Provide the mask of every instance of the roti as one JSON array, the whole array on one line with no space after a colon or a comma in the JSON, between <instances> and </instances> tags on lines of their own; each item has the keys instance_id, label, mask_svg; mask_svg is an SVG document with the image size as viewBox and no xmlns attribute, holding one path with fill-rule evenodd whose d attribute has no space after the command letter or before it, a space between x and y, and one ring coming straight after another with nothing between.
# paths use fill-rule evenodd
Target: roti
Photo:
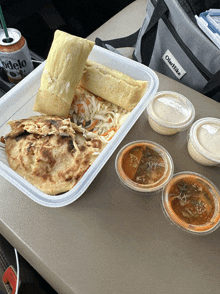
<instances>
[{"instance_id":1,"label":"roti","mask_svg":"<svg viewBox=\"0 0 220 294\"><path fill-rule=\"evenodd\" d=\"M11 168L37 188L43 192L50 195L55 195L66 192L73 188L78 182L100 153L105 145L98 136L85 130L71 122L70 119L63 119L58 117L48 116L38 116L10 122L12 130L5 138L5 149L8 161Z\"/></svg>"}]
</instances>

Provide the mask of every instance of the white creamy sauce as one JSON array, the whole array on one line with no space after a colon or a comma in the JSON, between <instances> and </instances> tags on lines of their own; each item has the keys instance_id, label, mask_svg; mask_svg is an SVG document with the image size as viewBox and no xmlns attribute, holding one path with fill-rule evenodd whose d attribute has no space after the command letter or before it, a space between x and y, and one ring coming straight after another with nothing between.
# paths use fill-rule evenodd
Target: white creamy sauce
<instances>
[{"instance_id":1,"label":"white creamy sauce","mask_svg":"<svg viewBox=\"0 0 220 294\"><path fill-rule=\"evenodd\" d=\"M216 156L220 157L220 125L214 124L208 123L210 124L203 124L197 131L197 137L199 142L204 149L210 153L214 154Z\"/></svg>"},{"instance_id":2,"label":"white creamy sauce","mask_svg":"<svg viewBox=\"0 0 220 294\"><path fill-rule=\"evenodd\" d=\"M177 124L175 123L180 123L185 121L189 118L191 114L191 110L187 108L185 104L177 97L171 96L165 95L167 96L160 97L154 100L153 105L153 109L156 115L161 119L167 122Z\"/></svg>"}]
</instances>

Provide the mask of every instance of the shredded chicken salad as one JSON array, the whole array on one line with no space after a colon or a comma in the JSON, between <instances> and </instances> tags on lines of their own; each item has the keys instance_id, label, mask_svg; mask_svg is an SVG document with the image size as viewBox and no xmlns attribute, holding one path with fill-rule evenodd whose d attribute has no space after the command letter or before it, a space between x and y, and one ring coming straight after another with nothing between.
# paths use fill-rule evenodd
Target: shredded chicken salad
<instances>
[{"instance_id":1,"label":"shredded chicken salad","mask_svg":"<svg viewBox=\"0 0 220 294\"><path fill-rule=\"evenodd\" d=\"M80 126L82 126L89 131L97 134L103 137L105 140L109 141L114 135L129 115L130 113L121 107L114 104L94 95L83 88L82 87L78 87L76 92L71 106L70 115L70 119L75 123Z\"/></svg>"}]
</instances>

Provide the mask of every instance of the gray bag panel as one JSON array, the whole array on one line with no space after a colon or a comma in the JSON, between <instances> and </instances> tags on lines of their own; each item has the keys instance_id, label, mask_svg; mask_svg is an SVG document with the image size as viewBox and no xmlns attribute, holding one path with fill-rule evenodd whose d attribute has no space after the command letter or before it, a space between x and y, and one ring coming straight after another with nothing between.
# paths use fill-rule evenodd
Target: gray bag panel
<instances>
[{"instance_id":1,"label":"gray bag panel","mask_svg":"<svg viewBox=\"0 0 220 294\"><path fill-rule=\"evenodd\" d=\"M168 17L178 33L180 37L187 47L193 52L196 57L210 72L214 74L220 67L220 54L219 50L197 25L196 23L192 21L189 17L183 10L178 1L168 0L164 0L168 7L170 12Z\"/></svg>"},{"instance_id":2,"label":"gray bag panel","mask_svg":"<svg viewBox=\"0 0 220 294\"><path fill-rule=\"evenodd\" d=\"M146 65L152 69L163 74L200 92L215 100L220 102L220 51L197 25L193 10L190 4L194 3L197 0L148 0L145 19L139 31L129 36L111 40L103 41L96 37L96 44L105 48L108 43L116 48L129 47L134 47L133 59ZM196 5L196 9L198 16L201 11ZM205 6L199 2L199 8ZM208 9L214 7L209 7L207 3L205 7ZM220 4L213 0L218 5L220 9Z\"/></svg>"},{"instance_id":3,"label":"gray bag panel","mask_svg":"<svg viewBox=\"0 0 220 294\"><path fill-rule=\"evenodd\" d=\"M152 55L149 65L149 67L178 81L196 90L201 91L208 81L200 72L181 47L171 33L169 29L161 18L158 23L156 38ZM219 50L207 37L185 12L182 8L178 1L168 0L164 0L169 10L168 19L175 29L178 36L195 58L212 74L216 73L220 67L220 57ZM142 57L145 53L141 51L141 46L142 38L147 28L153 14L155 7L156 0L149 0L144 21L138 36L137 42L135 48L134 54L138 61L142 63ZM167 51L168 49L186 73L180 78L175 75L174 71L166 64L162 58Z\"/></svg>"},{"instance_id":4,"label":"gray bag panel","mask_svg":"<svg viewBox=\"0 0 220 294\"><path fill-rule=\"evenodd\" d=\"M200 91L205 85L207 81L195 66L173 37L171 33L166 29L166 26L161 19L159 24L154 49L150 63L149 67L159 72L188 86L190 82L190 87L196 90ZM178 77L178 73L176 76L175 72L180 70L180 65L185 72L185 73L182 77ZM171 57L166 63L164 60L166 56L165 53L169 50ZM174 66L170 68L167 63L172 62ZM164 31L166 33L164 36Z\"/></svg>"}]
</instances>

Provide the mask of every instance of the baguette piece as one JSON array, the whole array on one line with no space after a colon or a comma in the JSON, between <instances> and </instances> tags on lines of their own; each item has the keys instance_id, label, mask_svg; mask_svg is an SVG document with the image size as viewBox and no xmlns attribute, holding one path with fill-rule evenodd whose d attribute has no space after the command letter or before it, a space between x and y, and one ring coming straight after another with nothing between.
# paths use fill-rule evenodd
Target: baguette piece
<instances>
[{"instance_id":1,"label":"baguette piece","mask_svg":"<svg viewBox=\"0 0 220 294\"><path fill-rule=\"evenodd\" d=\"M51 46L42 75L41 80L40 88L37 95L33 110L48 115L55 115L66 118L68 116L72 101L77 87L82 76L86 61L94 45L94 42L57 30L55 30L54 39Z\"/></svg>"},{"instance_id":2,"label":"baguette piece","mask_svg":"<svg viewBox=\"0 0 220 294\"><path fill-rule=\"evenodd\" d=\"M112 69L88 59L85 66L84 72L82 78L80 82L81 86L87 90L100 97L117 105L122 107L128 111L131 111L135 107L142 97L147 89L148 82L144 81L136 80L125 74L116 70Z\"/></svg>"}]
</instances>

